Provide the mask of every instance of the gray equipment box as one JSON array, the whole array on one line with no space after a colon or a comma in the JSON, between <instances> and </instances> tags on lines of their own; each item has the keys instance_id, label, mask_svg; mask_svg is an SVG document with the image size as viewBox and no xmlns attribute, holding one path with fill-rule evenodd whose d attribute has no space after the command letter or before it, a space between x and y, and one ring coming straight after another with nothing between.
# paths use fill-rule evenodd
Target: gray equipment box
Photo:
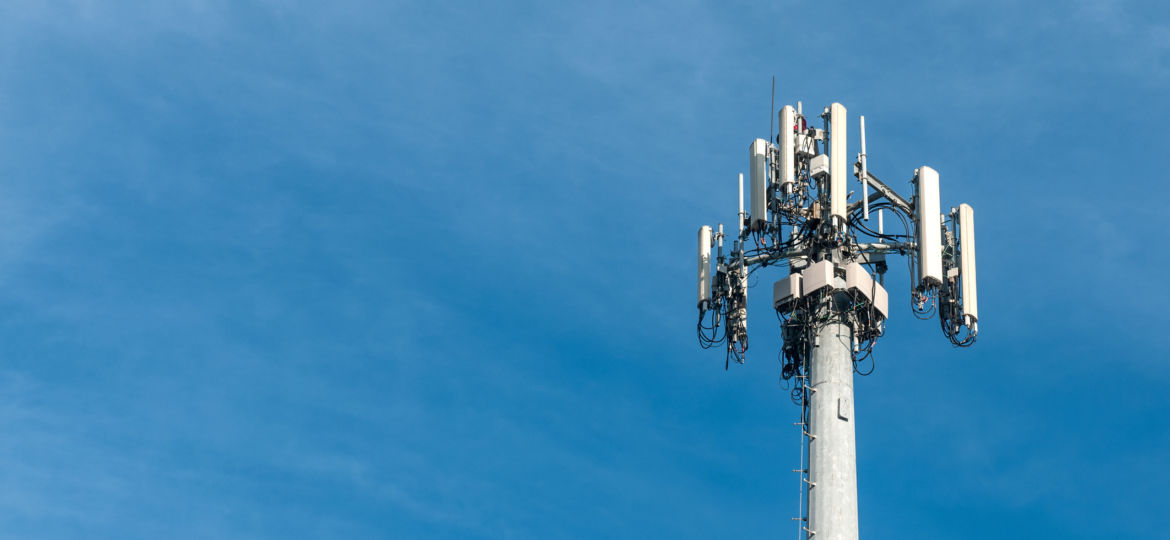
<instances>
[{"instance_id":1,"label":"gray equipment box","mask_svg":"<svg viewBox=\"0 0 1170 540\"><path fill-rule=\"evenodd\" d=\"M863 266L855 262L846 266L846 289L855 290L868 300L884 319L888 317L888 292L870 276Z\"/></svg>"},{"instance_id":2,"label":"gray equipment box","mask_svg":"<svg viewBox=\"0 0 1170 540\"><path fill-rule=\"evenodd\" d=\"M788 312L794 302L802 297L802 275L795 273L774 283L774 307L777 311Z\"/></svg>"}]
</instances>

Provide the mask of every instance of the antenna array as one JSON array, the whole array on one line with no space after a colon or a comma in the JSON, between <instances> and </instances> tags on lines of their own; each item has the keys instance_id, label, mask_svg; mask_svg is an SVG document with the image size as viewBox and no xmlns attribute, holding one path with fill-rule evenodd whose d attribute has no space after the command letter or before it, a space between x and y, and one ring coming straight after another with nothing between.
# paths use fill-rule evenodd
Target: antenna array
<instances>
[{"instance_id":1,"label":"antenna array","mask_svg":"<svg viewBox=\"0 0 1170 540\"><path fill-rule=\"evenodd\" d=\"M946 215L940 214L939 173L926 165L914 170L915 197L907 201L872 173L868 167L864 117L860 117L860 152L848 170L847 109L837 102L822 110L819 127L798 107L784 106L778 111L779 131L772 140L756 139L749 146L749 179L750 213L745 213L742 173L739 178L738 234L725 254L723 225L702 227L699 232L698 335L703 348L721 347L725 352L725 369L732 360L743 364L748 347L746 300L749 274L769 266L787 267L787 275L773 284L773 306L782 328L781 377L792 384L792 399L801 406L802 444L808 447L809 467L798 469L809 514L797 518L806 537L856 538L856 492L852 392L852 373L869 374L861 363L871 359L874 345L885 332L890 303L884 284L888 255L906 256L911 280L909 290L913 314L927 319L937 312L944 336L957 347L972 346L978 334L973 209L964 203ZM862 184L862 198L849 202L848 176ZM887 212L903 225L901 231L886 232L883 221ZM870 213L877 212L877 231L870 227Z\"/></svg>"}]
</instances>

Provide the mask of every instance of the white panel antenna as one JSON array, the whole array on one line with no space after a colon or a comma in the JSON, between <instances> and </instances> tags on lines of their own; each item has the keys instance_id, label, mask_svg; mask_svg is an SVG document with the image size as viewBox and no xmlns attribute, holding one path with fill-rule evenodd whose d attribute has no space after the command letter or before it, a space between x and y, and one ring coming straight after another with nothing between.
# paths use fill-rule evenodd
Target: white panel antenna
<instances>
[{"instance_id":1,"label":"white panel antenna","mask_svg":"<svg viewBox=\"0 0 1170 540\"><path fill-rule=\"evenodd\" d=\"M962 203L959 207L959 242L960 264L961 300L962 313L965 324L974 331L977 331L978 310L977 299L975 253L975 238L972 207Z\"/></svg>"},{"instance_id":2,"label":"white panel antenna","mask_svg":"<svg viewBox=\"0 0 1170 540\"><path fill-rule=\"evenodd\" d=\"M767 221L766 208L766 193L768 177L768 163L767 163L769 143L763 139L755 139L749 148L750 160L749 164L751 197L750 228L754 230L761 230Z\"/></svg>"},{"instance_id":3,"label":"white panel antenna","mask_svg":"<svg viewBox=\"0 0 1170 540\"><path fill-rule=\"evenodd\" d=\"M832 103L830 110L830 149L831 153L830 172L830 214L844 223L847 219L847 171L846 167L847 159L847 112L845 107L839 103Z\"/></svg>"},{"instance_id":4,"label":"white panel antenna","mask_svg":"<svg viewBox=\"0 0 1170 540\"><path fill-rule=\"evenodd\" d=\"M784 106L780 112L779 151L780 157L779 162L780 175L778 181L786 195L792 193L795 182L795 135L794 131L796 112L791 106Z\"/></svg>"},{"instance_id":5,"label":"white panel antenna","mask_svg":"<svg viewBox=\"0 0 1170 540\"><path fill-rule=\"evenodd\" d=\"M861 151L859 155L860 168L861 172L860 176L863 186L862 198L863 210L863 219L868 222L869 216L869 206L868 202L869 194L869 186L866 159L866 141L865 118L863 114L860 118L860 141Z\"/></svg>"},{"instance_id":6,"label":"white panel antenna","mask_svg":"<svg viewBox=\"0 0 1170 540\"><path fill-rule=\"evenodd\" d=\"M698 236L698 304L701 306L711 301L711 292L710 285L712 234L712 228L709 226L703 226L699 229Z\"/></svg>"},{"instance_id":7,"label":"white panel antenna","mask_svg":"<svg viewBox=\"0 0 1170 540\"><path fill-rule=\"evenodd\" d=\"M938 172L927 166L922 166L916 173L917 194L914 208L916 216L920 287L927 288L941 284L942 280L941 235L940 219L939 178Z\"/></svg>"}]
</instances>

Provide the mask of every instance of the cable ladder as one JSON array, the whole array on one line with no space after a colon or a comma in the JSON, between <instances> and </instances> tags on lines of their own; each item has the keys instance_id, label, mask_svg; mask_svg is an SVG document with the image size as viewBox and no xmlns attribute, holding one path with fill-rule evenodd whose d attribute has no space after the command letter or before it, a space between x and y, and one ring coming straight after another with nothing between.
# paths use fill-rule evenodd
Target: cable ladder
<instances>
[{"instance_id":1,"label":"cable ladder","mask_svg":"<svg viewBox=\"0 0 1170 540\"><path fill-rule=\"evenodd\" d=\"M801 386L801 420L792 424L800 429L800 468L793 469L793 473L798 473L800 477L800 485L798 501L798 516L791 519L800 523L797 532L797 540L810 540L815 536L816 532L808 528L809 520L807 502L809 498L808 491L816 486L810 479L809 468L805 461L806 452L810 449L809 443L816 437L809 432L808 415L808 395L816 390L807 385L808 375L806 371L794 377Z\"/></svg>"}]
</instances>

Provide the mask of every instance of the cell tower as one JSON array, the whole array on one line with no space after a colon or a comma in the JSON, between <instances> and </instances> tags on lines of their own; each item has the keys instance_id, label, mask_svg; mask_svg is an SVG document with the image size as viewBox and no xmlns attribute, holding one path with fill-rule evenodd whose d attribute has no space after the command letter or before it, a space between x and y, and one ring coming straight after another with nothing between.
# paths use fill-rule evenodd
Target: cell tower
<instances>
[{"instance_id":1,"label":"cell tower","mask_svg":"<svg viewBox=\"0 0 1170 540\"><path fill-rule=\"evenodd\" d=\"M755 139L749 146L750 213L744 213L744 174L739 175L738 234L725 255L723 225L700 227L698 275L699 340L704 349L722 345L726 352L725 369L732 359L743 364L748 346L746 301L749 274L768 266L787 266L788 275L773 284L773 305L782 328L781 378L792 383L792 400L800 406L801 456L798 518L798 537L820 540L858 539L858 518L853 388L853 373L869 374L863 367L884 331L890 303L884 284L888 254L905 255L909 264L911 305L914 315L925 320L937 312L944 336L958 348L973 344L978 334L973 209L964 203L946 215L940 213L939 173L926 165L915 170L911 181L917 189L909 202L867 170L865 116L860 117L860 149L851 171L847 170L847 108L836 102L822 111L820 128L811 126L798 101L797 107L783 106L778 113L780 129L774 140ZM863 189L860 199L850 203L847 179L852 174ZM883 226L886 212L901 222L901 229L888 234ZM876 214L876 229L872 227L871 212Z\"/></svg>"}]
</instances>

